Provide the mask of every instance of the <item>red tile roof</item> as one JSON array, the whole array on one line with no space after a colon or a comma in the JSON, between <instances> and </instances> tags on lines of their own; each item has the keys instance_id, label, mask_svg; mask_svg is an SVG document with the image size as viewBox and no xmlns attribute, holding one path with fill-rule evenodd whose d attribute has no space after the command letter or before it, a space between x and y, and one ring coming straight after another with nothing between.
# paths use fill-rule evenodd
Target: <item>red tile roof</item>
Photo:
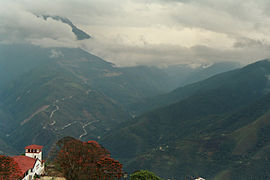
<instances>
[{"instance_id":1,"label":"red tile roof","mask_svg":"<svg viewBox=\"0 0 270 180\"><path fill-rule=\"evenodd\" d=\"M37 149L41 150L43 147L44 146L36 145L28 145L30 146L26 146L25 149Z\"/></svg>"},{"instance_id":2,"label":"red tile roof","mask_svg":"<svg viewBox=\"0 0 270 180\"><path fill-rule=\"evenodd\" d=\"M22 173L22 175L27 171L32 168L33 168L37 159L31 158L32 157L22 156L14 156L13 158L14 160L18 165Z\"/></svg>"}]
</instances>

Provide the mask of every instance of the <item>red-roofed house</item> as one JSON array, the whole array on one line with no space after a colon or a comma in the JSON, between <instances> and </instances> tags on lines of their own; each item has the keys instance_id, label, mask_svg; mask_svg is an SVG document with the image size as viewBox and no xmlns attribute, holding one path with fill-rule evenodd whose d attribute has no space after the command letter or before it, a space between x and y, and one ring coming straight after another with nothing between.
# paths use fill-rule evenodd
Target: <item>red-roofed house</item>
<instances>
[{"instance_id":1,"label":"red-roofed house","mask_svg":"<svg viewBox=\"0 0 270 180\"><path fill-rule=\"evenodd\" d=\"M26 146L25 149L25 156L31 157L36 159L40 159L38 160L42 161L42 150L43 146L37 145L28 145L30 146Z\"/></svg>"},{"instance_id":2,"label":"red-roofed house","mask_svg":"<svg viewBox=\"0 0 270 180\"><path fill-rule=\"evenodd\" d=\"M22 179L23 180L30 180L34 179L35 174L38 175L42 175L44 172L44 164L42 160L42 150L43 146L35 145L31 145L26 147L25 148L25 156L14 156L13 158L18 165L22 173L21 175Z\"/></svg>"}]
</instances>

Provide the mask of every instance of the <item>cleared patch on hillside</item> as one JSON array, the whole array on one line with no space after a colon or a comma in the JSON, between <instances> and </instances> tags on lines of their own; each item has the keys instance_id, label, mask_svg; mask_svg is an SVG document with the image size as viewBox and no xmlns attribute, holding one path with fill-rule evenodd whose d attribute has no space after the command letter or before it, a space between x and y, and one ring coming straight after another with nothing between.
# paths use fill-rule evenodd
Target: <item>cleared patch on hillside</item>
<instances>
[{"instance_id":1,"label":"cleared patch on hillside","mask_svg":"<svg viewBox=\"0 0 270 180\"><path fill-rule=\"evenodd\" d=\"M20 124L21 126L30 121L33 117L42 112L48 109L50 105L45 105L43 106L36 111L32 114Z\"/></svg>"}]
</instances>

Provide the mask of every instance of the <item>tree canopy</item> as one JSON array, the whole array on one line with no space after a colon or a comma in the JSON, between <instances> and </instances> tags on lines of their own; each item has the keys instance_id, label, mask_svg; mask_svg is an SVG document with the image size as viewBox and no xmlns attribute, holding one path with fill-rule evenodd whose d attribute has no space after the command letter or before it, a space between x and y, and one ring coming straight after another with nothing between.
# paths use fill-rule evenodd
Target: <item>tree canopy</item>
<instances>
[{"instance_id":1,"label":"tree canopy","mask_svg":"<svg viewBox=\"0 0 270 180\"><path fill-rule=\"evenodd\" d=\"M134 173L130 175L131 180L162 180L161 178L154 174L154 173L147 170L139 170L141 171L134 172Z\"/></svg>"},{"instance_id":2,"label":"tree canopy","mask_svg":"<svg viewBox=\"0 0 270 180\"><path fill-rule=\"evenodd\" d=\"M20 179L21 171L19 168L18 164L16 163L12 157L4 156L5 155L0 155L0 180L9 180Z\"/></svg>"},{"instance_id":3,"label":"tree canopy","mask_svg":"<svg viewBox=\"0 0 270 180\"><path fill-rule=\"evenodd\" d=\"M61 148L56 158L56 161L60 166L64 175L68 180L71 179L89 180L90 179L102 179L107 180L121 178L122 174L122 164L110 157L110 152L100 145L95 141L82 142L82 141L74 139L69 139L66 141L62 141L57 145Z\"/></svg>"}]
</instances>

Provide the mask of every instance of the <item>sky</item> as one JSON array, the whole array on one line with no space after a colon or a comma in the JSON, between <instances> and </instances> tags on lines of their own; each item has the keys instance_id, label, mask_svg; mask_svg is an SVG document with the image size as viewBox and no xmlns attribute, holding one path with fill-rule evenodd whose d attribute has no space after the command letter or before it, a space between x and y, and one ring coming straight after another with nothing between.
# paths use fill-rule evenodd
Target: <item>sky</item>
<instances>
[{"instance_id":1,"label":"sky","mask_svg":"<svg viewBox=\"0 0 270 180\"><path fill-rule=\"evenodd\" d=\"M47 47L80 47L106 60L114 63L118 66L151 65L164 66L178 64L209 64L224 61L233 61L245 64L270 57L270 1L266 0L171 0L37 0L0 0L0 43L27 43ZM93 39L78 41L68 25L50 18L46 21L36 15L56 15L68 18L79 28L91 35Z\"/></svg>"}]
</instances>

